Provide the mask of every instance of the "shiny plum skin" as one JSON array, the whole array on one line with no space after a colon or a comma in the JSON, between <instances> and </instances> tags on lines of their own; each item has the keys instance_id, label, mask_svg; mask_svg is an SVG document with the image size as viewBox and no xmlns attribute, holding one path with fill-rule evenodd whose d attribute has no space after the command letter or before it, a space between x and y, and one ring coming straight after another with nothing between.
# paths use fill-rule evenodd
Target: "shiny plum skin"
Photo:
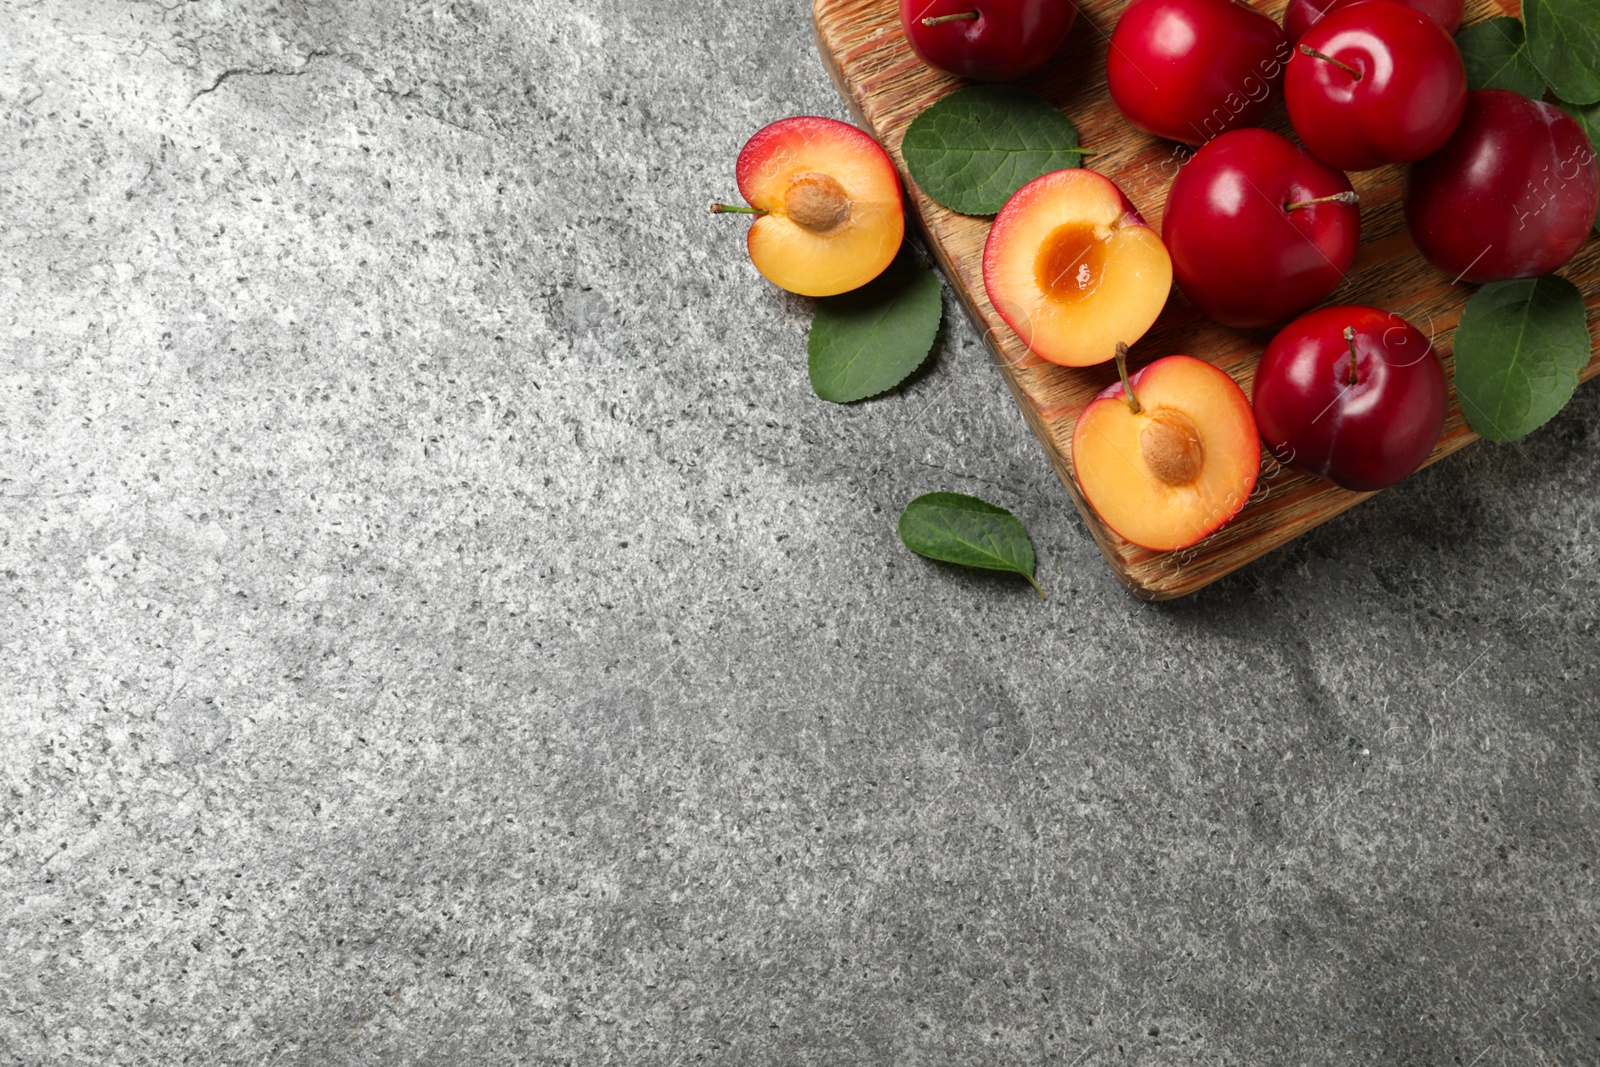
<instances>
[{"instance_id":1,"label":"shiny plum skin","mask_svg":"<svg viewBox=\"0 0 1600 1067\"><path fill-rule=\"evenodd\" d=\"M1077 5L1069 0L900 0L901 21L913 49L926 63L957 76L980 81L1001 82L1018 80L1042 68L1060 48L1076 18ZM966 13L977 10L978 19L946 22L931 27L922 24L924 18Z\"/></svg>"},{"instance_id":2,"label":"shiny plum skin","mask_svg":"<svg viewBox=\"0 0 1600 1067\"><path fill-rule=\"evenodd\" d=\"M1600 206L1600 172L1593 147L1577 122L1557 107L1504 90L1490 89L1469 92L1465 116L1455 133L1440 151L1408 168L1404 198L1405 215L1412 238L1428 261L1453 278L1473 283L1542 276L1560 268L1582 248Z\"/></svg>"},{"instance_id":3,"label":"shiny plum skin","mask_svg":"<svg viewBox=\"0 0 1600 1067\"><path fill-rule=\"evenodd\" d=\"M1267 16L1236 0L1134 0L1116 22L1107 63L1108 88L1114 102L1132 124L1150 134L1197 146L1228 129L1257 126L1265 119L1281 84L1290 52L1282 28Z\"/></svg>"},{"instance_id":4,"label":"shiny plum skin","mask_svg":"<svg viewBox=\"0 0 1600 1067\"><path fill-rule=\"evenodd\" d=\"M1303 35L1288 64L1284 88L1290 121L1303 144L1322 161L1343 170L1364 170L1387 164L1411 162L1431 154L1447 141L1461 119L1467 91L1465 67L1453 39L1431 18L1392 0L1362 0L1329 12ZM1355 70L1359 78L1329 60L1305 53L1309 48Z\"/></svg>"},{"instance_id":5,"label":"shiny plum skin","mask_svg":"<svg viewBox=\"0 0 1600 1067\"><path fill-rule=\"evenodd\" d=\"M1334 201L1286 210L1286 206L1352 190L1348 179L1276 133L1258 128L1226 132L1205 145L1180 169L1169 192L1161 232L1172 259L1175 279L1187 298L1210 317L1228 326L1252 328L1288 319L1325 299L1340 283L1354 259L1359 238L1359 207Z\"/></svg>"},{"instance_id":6,"label":"shiny plum skin","mask_svg":"<svg viewBox=\"0 0 1600 1067\"><path fill-rule=\"evenodd\" d=\"M1443 368L1427 337L1397 315L1372 307L1345 305L1315 310L1289 324L1273 339L1258 363L1253 390L1254 411L1264 444L1282 463L1323 476L1347 489L1364 492L1385 488L1408 476L1428 458L1443 429L1447 396ZM1347 326L1354 329L1357 382L1349 383L1350 347L1343 335Z\"/></svg>"},{"instance_id":7,"label":"shiny plum skin","mask_svg":"<svg viewBox=\"0 0 1600 1067\"><path fill-rule=\"evenodd\" d=\"M1330 11L1360 1L1356 0L1291 0L1282 19L1289 42L1295 44L1313 24ZM1464 16L1464 0L1396 0L1430 17L1452 36L1459 30Z\"/></svg>"}]
</instances>

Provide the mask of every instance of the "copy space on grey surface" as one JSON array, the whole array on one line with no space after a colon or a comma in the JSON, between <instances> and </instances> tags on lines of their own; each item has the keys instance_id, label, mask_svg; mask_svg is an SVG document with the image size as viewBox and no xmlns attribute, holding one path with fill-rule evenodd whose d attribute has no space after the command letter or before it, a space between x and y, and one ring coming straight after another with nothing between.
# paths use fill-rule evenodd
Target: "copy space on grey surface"
<instances>
[{"instance_id":1,"label":"copy space on grey surface","mask_svg":"<svg viewBox=\"0 0 1600 1067\"><path fill-rule=\"evenodd\" d=\"M811 397L803 361L810 302L774 291L746 261L741 220L706 216L707 202L734 196L733 161L746 136L778 117L845 113L814 53L804 3L13 1L0 4L0 331L0 910L0 1064L1572 1064L1600 1059L1600 735L1596 691L1600 389L1518 446L1474 446L1183 603L1145 606L1119 590L954 301L931 366L895 396L844 408ZM976 493L1016 512L1033 532L1047 603L1020 581L924 562L895 541L899 508L934 488Z\"/></svg>"}]
</instances>

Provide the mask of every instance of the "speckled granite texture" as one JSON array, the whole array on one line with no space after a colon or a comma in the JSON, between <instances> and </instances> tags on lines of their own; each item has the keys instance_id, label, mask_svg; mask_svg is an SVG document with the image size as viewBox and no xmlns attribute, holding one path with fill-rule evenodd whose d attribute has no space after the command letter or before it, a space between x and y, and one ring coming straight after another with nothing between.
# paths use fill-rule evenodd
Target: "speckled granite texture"
<instances>
[{"instance_id":1,"label":"speckled granite texture","mask_svg":"<svg viewBox=\"0 0 1600 1067\"><path fill-rule=\"evenodd\" d=\"M955 303L931 367L897 396L842 409L813 399L803 373L808 302L774 292L744 259L741 221L707 217L705 203L733 194L732 159L751 131L789 113L845 114L813 51L806 4L597 0L0 0L0 590L0 1065L1197 1064L1569 1065L1600 1062L1600 387L1517 447L1477 446L1184 603L1150 607L1120 592ZM1023 516L1038 545L1047 604L1020 582L929 564L897 544L893 518L920 491L976 491Z\"/></svg>"}]
</instances>

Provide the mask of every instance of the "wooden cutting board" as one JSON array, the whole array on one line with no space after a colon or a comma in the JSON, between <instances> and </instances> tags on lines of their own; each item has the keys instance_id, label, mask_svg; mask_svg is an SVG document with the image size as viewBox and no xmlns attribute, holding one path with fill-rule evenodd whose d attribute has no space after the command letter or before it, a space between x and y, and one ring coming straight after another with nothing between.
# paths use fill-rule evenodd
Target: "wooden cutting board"
<instances>
[{"instance_id":1,"label":"wooden cutting board","mask_svg":"<svg viewBox=\"0 0 1600 1067\"><path fill-rule=\"evenodd\" d=\"M1160 601L1191 593L1371 496L1343 490L1319 478L1282 468L1263 449L1261 477L1252 499L1230 524L1190 549L1165 554L1136 547L1109 530L1086 504L1072 476L1071 442L1077 416L1092 397L1116 378L1113 364L1080 370L1057 367L1034 356L998 315L985 295L980 262L991 219L959 215L934 204L910 180L900 150L905 128L930 103L964 84L919 62L900 28L897 0L815 0L813 13L820 54L859 123L886 146L899 168L930 248L989 347L990 353L1114 572L1137 596ZM1096 152L1086 165L1114 180L1153 226L1159 229L1168 185L1187 152L1176 145L1136 131L1122 118L1106 92L1106 59L1110 33L1128 0L1081 0L1079 17L1057 62L1024 85L1061 108L1078 127L1082 143ZM1452 282L1423 259L1406 232L1401 206L1402 168L1396 166L1350 175L1361 200L1362 241L1355 266L1329 302L1368 304L1396 312L1432 338L1453 382L1452 333L1472 287ZM1257 360L1274 330L1239 331L1212 323L1175 291L1159 321L1132 350L1134 368L1162 355L1185 353L1208 360L1231 374L1249 395ZM1600 239L1592 235L1577 257L1559 272L1580 286L1590 310L1591 345L1600 346ZM1446 425L1430 464L1479 439L1465 424L1452 388ZM1518 0L1468 0L1466 23L1518 11ZM1279 18L1287 0L1270 0L1261 10ZM1600 372L1600 358L1591 358L1581 377L1586 381ZM1271 128L1290 133L1280 104ZM1405 482L1387 491L1405 492Z\"/></svg>"}]
</instances>

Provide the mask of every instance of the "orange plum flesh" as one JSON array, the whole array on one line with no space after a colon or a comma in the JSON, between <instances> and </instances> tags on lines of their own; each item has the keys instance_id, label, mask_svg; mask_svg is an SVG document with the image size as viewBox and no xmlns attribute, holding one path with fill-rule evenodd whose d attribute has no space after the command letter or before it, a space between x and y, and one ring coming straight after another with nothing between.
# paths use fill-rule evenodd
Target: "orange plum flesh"
<instances>
[{"instance_id":1,"label":"orange plum flesh","mask_svg":"<svg viewBox=\"0 0 1600 1067\"><path fill-rule=\"evenodd\" d=\"M1085 408L1076 425L1072 444L1074 469L1082 493L1105 524L1129 542L1151 550L1170 551L1193 545L1232 520L1253 492L1260 467L1260 444L1249 400L1230 376L1208 363L1184 354L1157 360L1129 379L1141 411L1134 413L1121 382L1103 391Z\"/></svg>"},{"instance_id":2,"label":"orange plum flesh","mask_svg":"<svg viewBox=\"0 0 1600 1067\"><path fill-rule=\"evenodd\" d=\"M904 209L899 179L887 154L871 137L851 125L823 117L803 116L778 121L757 132L745 145L737 161L737 180L742 197L762 213L750 228L747 243L752 262L767 279L784 289L806 296L828 296L856 289L878 276L895 257L904 236Z\"/></svg>"},{"instance_id":3,"label":"orange plum flesh","mask_svg":"<svg viewBox=\"0 0 1600 1067\"><path fill-rule=\"evenodd\" d=\"M1113 359L1117 342L1132 344L1148 330L1163 309L1171 288L1172 262L1158 233L1149 227L1112 181L1087 169L1068 169L1047 174L1023 187L1011 197L996 218L985 247L982 272L989 299L1001 316L1037 355L1064 366L1089 366Z\"/></svg>"}]
</instances>

